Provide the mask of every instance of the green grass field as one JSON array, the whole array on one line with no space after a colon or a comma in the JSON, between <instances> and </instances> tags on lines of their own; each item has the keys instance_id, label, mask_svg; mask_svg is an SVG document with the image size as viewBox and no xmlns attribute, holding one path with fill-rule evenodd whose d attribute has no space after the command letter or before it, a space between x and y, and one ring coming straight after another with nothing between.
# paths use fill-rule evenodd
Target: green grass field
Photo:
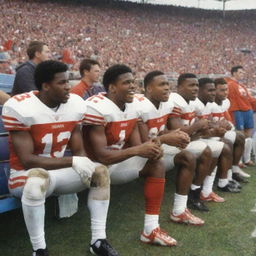
<instances>
[{"instance_id":1,"label":"green grass field","mask_svg":"<svg viewBox=\"0 0 256 256\"><path fill-rule=\"evenodd\" d=\"M163 256L167 255L184 256L256 256L256 238L251 238L251 233L256 226L256 214L250 211L254 206L256 202L256 168L245 169L252 175L249 184L243 186L242 193L238 194L219 194L225 197L226 202L221 204L208 203L211 212L205 213L192 212L206 221L205 225L201 227L182 225L173 223L168 220L170 206L172 201L174 188L173 179L173 174L169 172L167 181L164 201L161 212L161 227L174 237L178 242L178 246L171 248L166 248L155 246L145 245L139 241L139 236L143 226L143 184L142 180L135 181L129 184L112 187L112 198L109 211L107 228L108 238L111 243L119 252L123 256ZM80 202L80 207L79 212L69 219L61 220L54 219L54 198L48 199L46 206L46 227L45 227L47 243L51 256L80 256L89 255L88 246L90 239L90 229L89 214L84 202L86 201L86 192L79 194ZM9 212L0 215L0 256L26 256L31 255L31 248L22 215L21 209Z\"/></svg>"}]
</instances>

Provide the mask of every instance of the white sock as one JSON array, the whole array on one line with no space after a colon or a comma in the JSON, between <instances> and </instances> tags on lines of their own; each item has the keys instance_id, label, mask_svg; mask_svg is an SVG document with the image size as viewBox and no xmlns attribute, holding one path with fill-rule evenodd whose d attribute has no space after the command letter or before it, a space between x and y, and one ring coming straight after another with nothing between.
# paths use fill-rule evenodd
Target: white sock
<instances>
[{"instance_id":1,"label":"white sock","mask_svg":"<svg viewBox=\"0 0 256 256\"><path fill-rule=\"evenodd\" d=\"M90 211L91 219L91 229L92 235L91 244L93 244L96 240L100 239L104 239L106 238L106 234L105 229L106 231L106 222L109 204L109 200L95 200L89 197L88 198L88 207Z\"/></svg>"},{"instance_id":2,"label":"white sock","mask_svg":"<svg viewBox=\"0 0 256 256\"><path fill-rule=\"evenodd\" d=\"M206 176L206 177L203 183L202 192L203 196L205 197L209 196L209 195L212 191L212 189L215 178L217 170L217 167L215 167L210 176Z\"/></svg>"},{"instance_id":3,"label":"white sock","mask_svg":"<svg viewBox=\"0 0 256 256\"><path fill-rule=\"evenodd\" d=\"M256 131L253 135L252 140L252 148L254 156L255 158L256 156Z\"/></svg>"},{"instance_id":4,"label":"white sock","mask_svg":"<svg viewBox=\"0 0 256 256\"><path fill-rule=\"evenodd\" d=\"M229 181L232 180L232 169L229 169L228 172L227 177Z\"/></svg>"},{"instance_id":5,"label":"white sock","mask_svg":"<svg viewBox=\"0 0 256 256\"><path fill-rule=\"evenodd\" d=\"M244 155L243 154L244 158L244 162L247 163L251 160L252 143L252 138L246 138L245 140Z\"/></svg>"},{"instance_id":6,"label":"white sock","mask_svg":"<svg viewBox=\"0 0 256 256\"><path fill-rule=\"evenodd\" d=\"M187 204L187 200L188 196L186 195L182 195L175 193L174 196L174 201L172 214L176 216L179 215L185 211Z\"/></svg>"},{"instance_id":7,"label":"white sock","mask_svg":"<svg viewBox=\"0 0 256 256\"><path fill-rule=\"evenodd\" d=\"M219 179L218 182L218 186L222 188L226 186L228 183L228 179Z\"/></svg>"},{"instance_id":8,"label":"white sock","mask_svg":"<svg viewBox=\"0 0 256 256\"><path fill-rule=\"evenodd\" d=\"M155 215L145 214L144 223L144 232L147 236L148 235L156 228L159 227L159 215Z\"/></svg>"},{"instance_id":9,"label":"white sock","mask_svg":"<svg viewBox=\"0 0 256 256\"><path fill-rule=\"evenodd\" d=\"M239 173L240 171L241 170L239 166L234 166L233 164L232 168L232 172L235 173Z\"/></svg>"},{"instance_id":10,"label":"white sock","mask_svg":"<svg viewBox=\"0 0 256 256\"><path fill-rule=\"evenodd\" d=\"M45 249L46 247L44 228L45 207L45 205L43 204L35 206L29 206L23 203L22 202L22 206L25 223L29 234L31 243L34 251L38 249Z\"/></svg>"},{"instance_id":11,"label":"white sock","mask_svg":"<svg viewBox=\"0 0 256 256\"><path fill-rule=\"evenodd\" d=\"M191 190L195 190L200 188L202 187L194 184L191 184Z\"/></svg>"}]
</instances>

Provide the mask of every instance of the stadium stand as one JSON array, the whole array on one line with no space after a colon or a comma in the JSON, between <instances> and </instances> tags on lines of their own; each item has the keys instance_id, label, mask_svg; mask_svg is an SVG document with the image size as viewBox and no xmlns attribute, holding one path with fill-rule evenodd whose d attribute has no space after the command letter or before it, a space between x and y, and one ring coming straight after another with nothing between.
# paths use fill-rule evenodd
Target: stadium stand
<instances>
[{"instance_id":1,"label":"stadium stand","mask_svg":"<svg viewBox=\"0 0 256 256\"><path fill-rule=\"evenodd\" d=\"M222 20L222 11L210 11L169 6L145 5L120 1L49 1L11 1L3 0L1 5L4 22L0 26L0 44L4 50L8 51L12 59L9 65L14 66L26 60L26 48L29 42L35 39L47 42L55 58L61 58L64 50L74 61L73 69L77 69L80 60L86 57L97 58L102 65L102 70L116 63L124 63L136 70L137 77L141 78L148 72L158 68L166 73L178 72L176 73L189 72L200 74L227 74L231 67L238 63L244 66L249 75L244 83L253 88L256 84L254 71L255 61L255 46L256 35L255 28L256 24L255 11L245 11L227 12L226 19ZM38 20L35 25L34 20Z\"/></svg>"}]
</instances>

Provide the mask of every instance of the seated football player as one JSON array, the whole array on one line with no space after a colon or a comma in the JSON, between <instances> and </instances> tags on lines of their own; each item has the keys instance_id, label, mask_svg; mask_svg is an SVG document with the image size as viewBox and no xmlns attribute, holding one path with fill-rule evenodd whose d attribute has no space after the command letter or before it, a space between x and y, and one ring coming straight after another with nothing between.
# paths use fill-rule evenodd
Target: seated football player
<instances>
[{"instance_id":1,"label":"seated football player","mask_svg":"<svg viewBox=\"0 0 256 256\"><path fill-rule=\"evenodd\" d=\"M230 104L228 97L227 99L228 89L227 84L224 78L218 78L214 80L216 90L215 103L213 103L212 112L214 122L215 121L226 120L230 125L232 129L225 133L224 138L232 143L233 153L232 171L228 173L230 181L232 177L236 181L245 183L249 181L243 178L247 178L251 176L239 168L239 162L242 157L244 150L245 142L245 138L244 134L239 131L236 131L234 126L231 121L232 120L230 116L228 111Z\"/></svg>"},{"instance_id":2,"label":"seated football player","mask_svg":"<svg viewBox=\"0 0 256 256\"><path fill-rule=\"evenodd\" d=\"M212 192L212 188L213 184L216 174L218 167L218 174L219 176L217 189L223 192L231 192L235 193L240 192L240 189L236 183L229 182L228 177L228 171L232 165L232 152L230 147L230 143L222 139L225 134L229 128L228 123L220 121L214 121L212 114L212 107L215 97L216 92L214 83L212 79L208 78L200 78L199 81L199 90L198 97L193 103L195 107L195 111L196 115L199 119L204 119L209 120L210 128L205 134L201 134L204 141L212 143L223 143L223 146L219 152L215 155L214 160L212 166L214 171L209 175L207 176L204 182L201 198L207 200L208 195L207 194Z\"/></svg>"},{"instance_id":3,"label":"seated football player","mask_svg":"<svg viewBox=\"0 0 256 256\"><path fill-rule=\"evenodd\" d=\"M197 141L200 139L201 133L207 131L209 128L209 123L206 119L197 120L195 114L195 107L191 103L191 101L195 100L197 96L198 92L198 82L197 78L194 74L188 73L184 73L179 76L178 81L177 89L177 93L171 93L168 101L171 107L174 105L171 116L168 121L167 125L168 129L177 129L179 128L190 135L192 141ZM198 160L197 169L198 175L194 179L190 189L190 192L188 196L188 207L202 211L209 210L200 198L201 191L201 187L204 181L206 176L211 173L212 157L213 157L220 152L224 144L221 142L214 143L206 142L208 146L206 149L207 151L202 154ZM211 190L208 195L207 201L223 201L223 199L213 192ZM207 157L204 157L206 153ZM205 207L201 207L202 204Z\"/></svg>"},{"instance_id":4,"label":"seated football player","mask_svg":"<svg viewBox=\"0 0 256 256\"><path fill-rule=\"evenodd\" d=\"M115 256L120 255L107 243L105 230L110 194L110 184L108 171L105 166L93 163L85 154L80 126L81 122L84 118L85 104L80 96L69 94L69 91L67 65L60 62L50 60L38 64L35 71L35 82L39 91L34 91L14 96L6 102L3 108L3 119L5 127L10 132L10 165L11 169L9 181L10 192L15 196L21 198L23 213L33 250L32 256L49 256L45 240L44 229L45 199L52 194L59 195L74 193L89 188L88 205L91 215L91 223L92 237L90 251L96 255L110 255ZM63 156L68 144L73 155L68 157Z\"/></svg>"},{"instance_id":5,"label":"seated football player","mask_svg":"<svg viewBox=\"0 0 256 256\"><path fill-rule=\"evenodd\" d=\"M205 143L199 142L190 142L190 138L188 134L179 130L173 131L168 131L166 128L166 124L172 110L168 102L170 91L170 86L167 78L162 71L152 71L144 77L145 96L136 96L134 102L131 104L135 104L140 114L141 123L139 121L139 128L142 140L144 142L157 137L161 143L164 151L163 159L167 170L171 169L175 166L177 167L176 186L176 192L174 195L174 202L172 211L170 214L170 219L175 222L180 223L185 223L195 225L203 225L204 221L192 214L187 208L187 196L193 179L196 166L196 158L194 154L184 149L188 147L197 147L199 151L203 151L206 147Z\"/></svg>"},{"instance_id":6,"label":"seated football player","mask_svg":"<svg viewBox=\"0 0 256 256\"><path fill-rule=\"evenodd\" d=\"M103 77L103 84L107 94L100 94L93 96L86 100L87 106L87 111L85 117L85 124L83 128L83 133L86 149L90 157L95 161L103 164L109 166L111 184L124 184L140 177L144 178L144 188L145 208L144 229L140 236L140 240L145 243L166 246L172 246L176 245L176 240L172 238L166 233L161 230L159 226L159 218L160 208L164 192L165 180L165 169L164 164L160 159L162 156L162 151L160 146L157 141L153 139L144 143L141 142L137 124L138 118L138 114L135 108L130 104L133 100L136 87L134 83L134 77L131 69L124 65L114 65L107 69Z\"/></svg>"}]
</instances>

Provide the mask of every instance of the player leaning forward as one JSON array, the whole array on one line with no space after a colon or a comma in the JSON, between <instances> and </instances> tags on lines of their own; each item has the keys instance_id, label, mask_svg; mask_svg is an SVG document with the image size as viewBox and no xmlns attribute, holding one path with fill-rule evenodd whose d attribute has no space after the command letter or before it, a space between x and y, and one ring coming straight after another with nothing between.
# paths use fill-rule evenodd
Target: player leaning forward
<instances>
[{"instance_id":1,"label":"player leaning forward","mask_svg":"<svg viewBox=\"0 0 256 256\"><path fill-rule=\"evenodd\" d=\"M109 201L109 178L107 169L102 165L97 165L87 158L84 149L79 124L83 120L85 111L84 102L80 97L69 93L67 66L62 63L54 61L47 61L38 65L35 72L35 80L39 92L35 91L14 96L3 106L3 118L5 126L9 131L11 140L10 145L11 152L10 159L11 172L9 182L9 187L12 194L21 198L24 218L33 248L33 256L44 256L49 255L46 245L44 231L45 199L52 194L62 195L77 192L89 187L88 205L91 215L92 239L90 248L91 252L97 255L119 255L106 241L105 227ZM68 144L74 156L70 157L62 157Z\"/></svg>"},{"instance_id":2,"label":"player leaning forward","mask_svg":"<svg viewBox=\"0 0 256 256\"><path fill-rule=\"evenodd\" d=\"M107 93L93 96L87 100L87 109L85 119L84 134L85 142L88 147L88 151L92 159L103 164L109 165L111 183L116 184L121 184L126 183L140 177L144 177L144 187L145 209L144 229L140 238L144 243L157 244L165 246L171 246L176 245L176 241L160 229L159 224L159 216L160 208L164 192L165 176L165 168L163 162L159 160L162 156L162 151L158 142L151 140L141 144L140 134L138 130L137 123L139 115L133 104L127 104L133 101L135 90L134 78L131 69L124 65L114 65L107 70L103 77L103 84Z\"/></svg>"}]
</instances>

